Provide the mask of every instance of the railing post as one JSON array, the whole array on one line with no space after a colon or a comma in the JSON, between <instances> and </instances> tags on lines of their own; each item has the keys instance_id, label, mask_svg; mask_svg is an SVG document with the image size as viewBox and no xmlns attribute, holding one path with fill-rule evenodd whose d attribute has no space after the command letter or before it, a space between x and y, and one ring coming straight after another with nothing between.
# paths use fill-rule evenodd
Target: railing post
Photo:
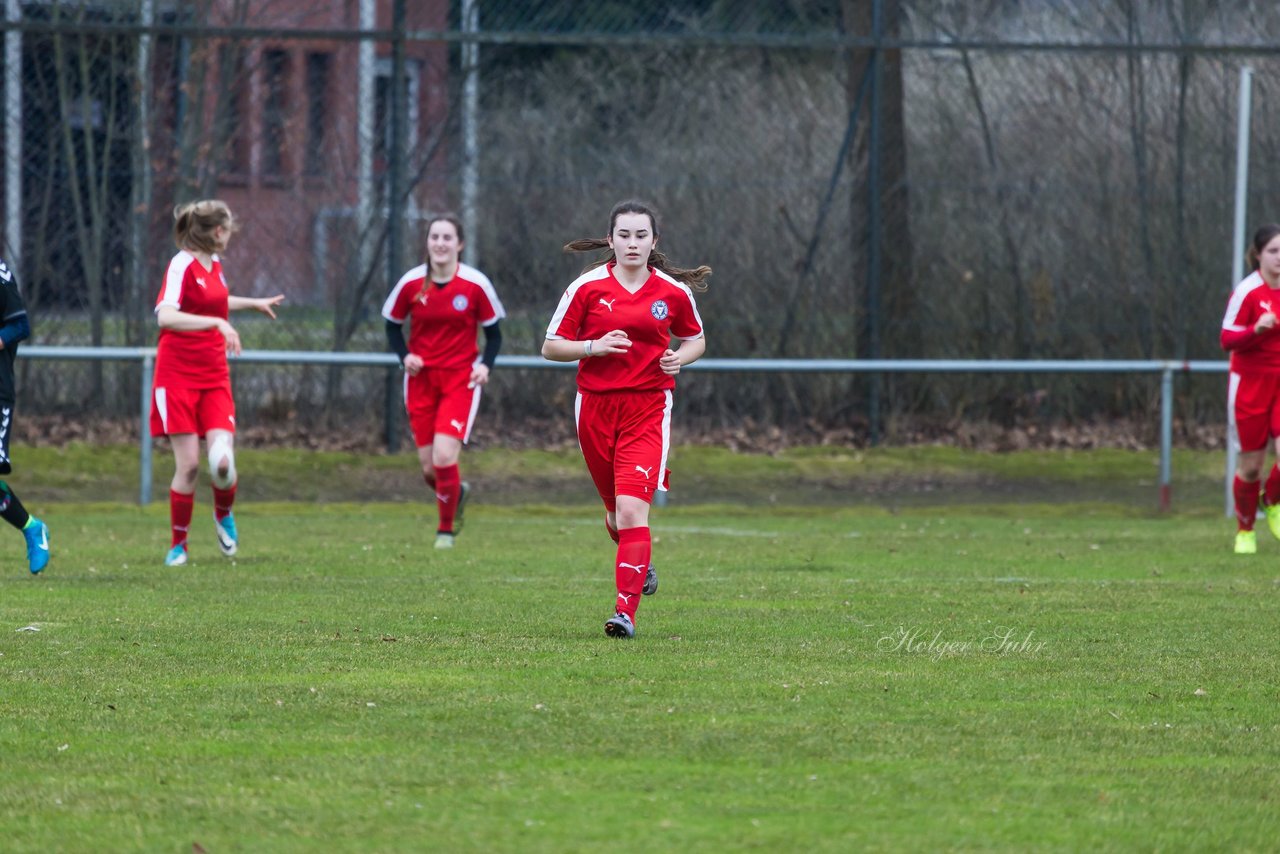
<instances>
[{"instance_id":1,"label":"railing post","mask_svg":"<svg viewBox=\"0 0 1280 854\"><path fill-rule=\"evenodd\" d=\"M1163 513L1169 511L1171 506L1171 469L1173 390L1173 369L1167 366L1162 370L1161 381L1160 463L1159 471L1160 509Z\"/></svg>"},{"instance_id":2,"label":"railing post","mask_svg":"<svg viewBox=\"0 0 1280 854\"><path fill-rule=\"evenodd\" d=\"M140 481L139 504L145 507L150 503L152 496L152 456L153 446L149 426L154 360L154 351L144 350L142 355L140 385L141 392L140 411Z\"/></svg>"},{"instance_id":3,"label":"railing post","mask_svg":"<svg viewBox=\"0 0 1280 854\"><path fill-rule=\"evenodd\" d=\"M395 369L388 369L385 375L384 402L384 440L387 454L394 454L399 451L400 439L400 431L399 414L404 404L404 397L402 391L404 380L401 370Z\"/></svg>"}]
</instances>

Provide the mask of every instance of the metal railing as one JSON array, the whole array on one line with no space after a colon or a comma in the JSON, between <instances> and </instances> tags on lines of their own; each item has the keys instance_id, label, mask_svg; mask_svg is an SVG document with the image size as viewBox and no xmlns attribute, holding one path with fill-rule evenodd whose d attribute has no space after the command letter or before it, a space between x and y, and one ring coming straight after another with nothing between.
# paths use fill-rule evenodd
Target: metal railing
<instances>
[{"instance_id":1,"label":"metal railing","mask_svg":"<svg viewBox=\"0 0 1280 854\"><path fill-rule=\"evenodd\" d=\"M1159 506L1163 512L1171 507L1173 395L1174 374L1227 373L1228 361L1112 360L859 360L837 359L707 359L687 366L689 371L760 373L1063 373L1102 373L1151 374L1160 376L1160 419ZM22 358L103 361L136 361L140 363L140 474L139 503L146 506L152 499L152 440L148 429L156 348L39 346L22 347ZM397 357L388 353L341 353L317 351L258 350L242 352L233 362L397 368ZM531 370L576 368L576 362L550 362L538 356L499 356L496 365L501 368Z\"/></svg>"}]
</instances>

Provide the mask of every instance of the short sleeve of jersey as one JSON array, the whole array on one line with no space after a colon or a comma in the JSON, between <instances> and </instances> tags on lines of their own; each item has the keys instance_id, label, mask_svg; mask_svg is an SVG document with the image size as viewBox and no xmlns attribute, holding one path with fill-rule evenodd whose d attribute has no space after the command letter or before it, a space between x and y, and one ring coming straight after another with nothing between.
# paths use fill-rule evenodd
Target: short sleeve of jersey
<instances>
[{"instance_id":1,"label":"short sleeve of jersey","mask_svg":"<svg viewBox=\"0 0 1280 854\"><path fill-rule=\"evenodd\" d=\"M553 340L560 339L577 340L585 314L586 306L587 284L609 276L607 268L602 265L586 273L570 284L563 295L551 319L545 337Z\"/></svg>"},{"instance_id":2,"label":"short sleeve of jersey","mask_svg":"<svg viewBox=\"0 0 1280 854\"><path fill-rule=\"evenodd\" d=\"M1256 271L1239 283L1233 291L1227 305L1222 324L1224 330L1242 330L1252 326L1261 315L1258 309L1260 308L1256 292L1266 284Z\"/></svg>"},{"instance_id":3,"label":"short sleeve of jersey","mask_svg":"<svg viewBox=\"0 0 1280 854\"><path fill-rule=\"evenodd\" d=\"M382 315L385 319L402 324L408 319L413 301L418 295L426 276L426 265L420 265L405 273L393 288L384 303L382 309Z\"/></svg>"},{"instance_id":4,"label":"short sleeve of jersey","mask_svg":"<svg viewBox=\"0 0 1280 854\"><path fill-rule=\"evenodd\" d=\"M671 334L683 340L691 340L699 338L704 335L703 325L691 289L682 283L671 281L676 287L676 293L675 300L684 302L684 306L677 306L676 310L672 312Z\"/></svg>"},{"instance_id":5,"label":"short sleeve of jersey","mask_svg":"<svg viewBox=\"0 0 1280 854\"><path fill-rule=\"evenodd\" d=\"M226 312L211 312L202 304L199 308L184 303L192 292L186 289L191 287L193 282L198 283L202 292L207 286L207 280L202 276L192 271L192 265L196 263L195 256L186 251L180 251L171 260L166 270L165 278L157 298L155 308L157 312L162 306L169 306L179 310L208 315L226 317ZM211 256L212 270L208 271L209 276L216 276L225 289L225 281L222 275L219 255Z\"/></svg>"},{"instance_id":6,"label":"short sleeve of jersey","mask_svg":"<svg viewBox=\"0 0 1280 854\"><path fill-rule=\"evenodd\" d=\"M483 326L489 326L497 322L506 316L505 309L491 281L486 275L475 268L464 264L460 264L457 276L474 284L477 290L476 311L476 321Z\"/></svg>"}]
</instances>

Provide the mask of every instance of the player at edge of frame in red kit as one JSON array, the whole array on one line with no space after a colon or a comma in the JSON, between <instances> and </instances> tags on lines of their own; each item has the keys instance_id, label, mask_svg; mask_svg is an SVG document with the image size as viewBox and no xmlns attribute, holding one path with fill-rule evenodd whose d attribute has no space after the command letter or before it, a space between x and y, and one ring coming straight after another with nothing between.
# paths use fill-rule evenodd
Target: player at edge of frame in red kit
<instances>
[{"instance_id":1,"label":"player at edge of frame in red kit","mask_svg":"<svg viewBox=\"0 0 1280 854\"><path fill-rule=\"evenodd\" d=\"M13 428L16 394L14 363L21 342L30 336L31 330L27 309L18 287L16 274L0 259L0 476L7 476L13 471L10 456L10 438ZM5 480L0 479L0 517L20 532L25 540L29 572L34 576L44 570L50 560L49 529L43 521L30 514Z\"/></svg>"},{"instance_id":2,"label":"player at edge of frame in red kit","mask_svg":"<svg viewBox=\"0 0 1280 854\"><path fill-rule=\"evenodd\" d=\"M1280 464L1273 464L1264 486L1259 486L1268 446L1280 457L1280 329L1277 324L1277 312L1280 308L1280 225L1270 223L1257 229L1249 245L1246 262L1251 271L1233 290L1224 315L1220 336L1221 346L1231 355L1228 390L1229 436L1238 453L1232 488L1238 527L1233 550L1238 554L1255 554L1258 548L1254 527L1261 502L1271 533L1280 539Z\"/></svg>"},{"instance_id":3,"label":"player at edge of frame in red kit","mask_svg":"<svg viewBox=\"0 0 1280 854\"><path fill-rule=\"evenodd\" d=\"M436 549L452 549L462 528L470 484L461 479L459 463L462 447L469 441L484 390L502 343L500 323L506 312L490 280L478 270L459 261L466 237L459 217L450 213L434 216L427 224L427 261L406 272L394 286L382 308L388 345L404 367L404 402L424 481L435 497L438 521L434 545ZM476 342L480 328L485 332L485 348L481 355ZM407 343L402 325L407 322L410 327Z\"/></svg>"},{"instance_id":4,"label":"player at edge of frame in red kit","mask_svg":"<svg viewBox=\"0 0 1280 854\"><path fill-rule=\"evenodd\" d=\"M609 250L604 259L589 266L565 291L548 326L541 354L550 361L578 362L575 424L581 452L606 512L605 525L616 546L614 565L616 598L604 628L607 637L634 638L637 612L641 596L658 590L648 517L654 493L668 490L673 391L680 369L704 355L706 338L692 290L705 290L710 267L684 269L673 266L657 248L659 225L655 212L645 203L632 200L617 204L610 213L608 237L577 240L566 245L565 251Z\"/></svg>"}]
</instances>

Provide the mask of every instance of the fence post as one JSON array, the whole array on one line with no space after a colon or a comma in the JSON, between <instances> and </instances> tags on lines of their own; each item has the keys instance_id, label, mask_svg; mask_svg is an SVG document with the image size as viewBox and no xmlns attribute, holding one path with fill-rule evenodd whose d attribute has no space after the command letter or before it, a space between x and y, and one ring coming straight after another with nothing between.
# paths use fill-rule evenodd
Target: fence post
<instances>
[{"instance_id":1,"label":"fence post","mask_svg":"<svg viewBox=\"0 0 1280 854\"><path fill-rule=\"evenodd\" d=\"M1167 366L1162 370L1161 379L1160 463L1159 473L1160 493L1160 510L1165 513L1171 509L1171 472L1173 385L1173 369Z\"/></svg>"},{"instance_id":2,"label":"fence post","mask_svg":"<svg viewBox=\"0 0 1280 854\"><path fill-rule=\"evenodd\" d=\"M1238 95L1238 117L1236 140L1236 169L1233 237L1229 255L1232 259L1232 274L1228 294L1244 277L1244 257L1247 243L1246 226L1249 164L1249 148L1251 121L1252 68L1246 65L1241 68ZM1227 405L1227 429L1226 442L1224 515L1229 518L1235 515L1235 506L1232 486L1237 464L1237 451L1232 404L1229 398Z\"/></svg>"},{"instance_id":3,"label":"fence post","mask_svg":"<svg viewBox=\"0 0 1280 854\"><path fill-rule=\"evenodd\" d=\"M384 440L387 454L398 453L400 434L399 414L403 405L403 397L401 393L401 387L403 383L402 372L393 368L386 371L384 399Z\"/></svg>"},{"instance_id":4,"label":"fence post","mask_svg":"<svg viewBox=\"0 0 1280 854\"><path fill-rule=\"evenodd\" d=\"M141 362L140 393L140 425L141 429L140 440L140 482L139 505L146 506L150 503L152 496L152 454L153 446L149 426L150 407L152 392L152 383L154 355L151 351L144 351Z\"/></svg>"}]
</instances>

